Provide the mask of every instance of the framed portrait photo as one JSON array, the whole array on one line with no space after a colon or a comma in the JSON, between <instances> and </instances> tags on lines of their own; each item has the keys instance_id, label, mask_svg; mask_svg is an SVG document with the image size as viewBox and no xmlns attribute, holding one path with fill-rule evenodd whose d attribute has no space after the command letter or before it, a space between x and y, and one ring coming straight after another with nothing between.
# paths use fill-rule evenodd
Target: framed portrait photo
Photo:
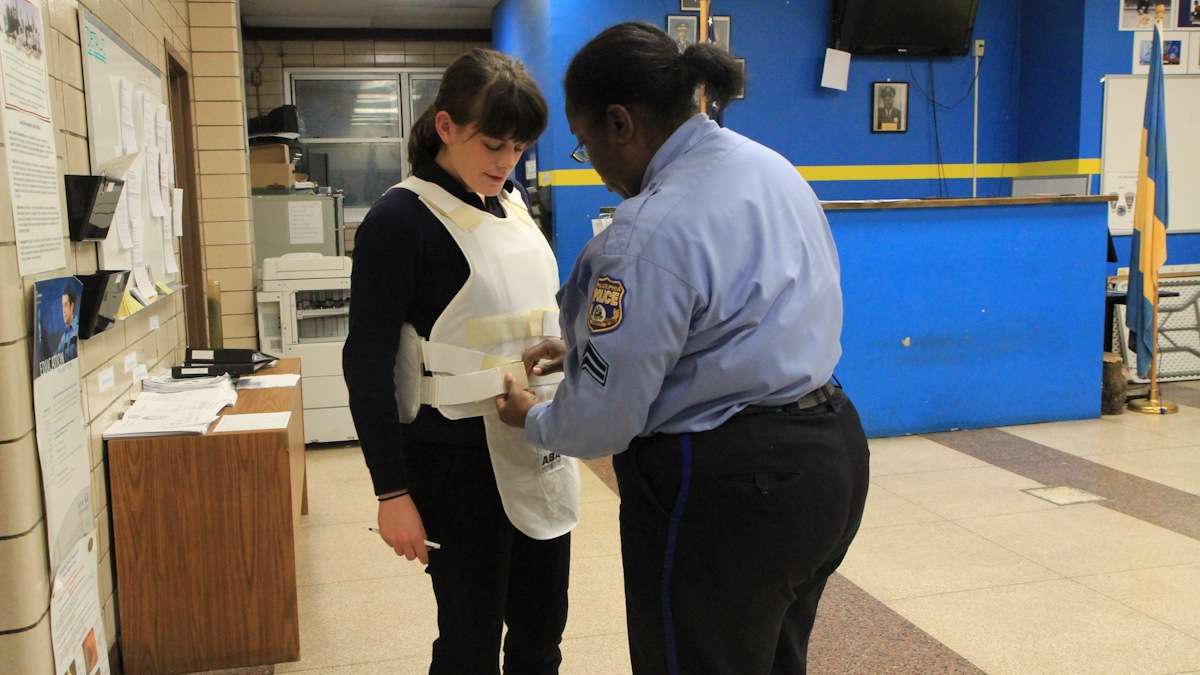
<instances>
[{"instance_id":1,"label":"framed portrait photo","mask_svg":"<svg viewBox=\"0 0 1200 675\"><path fill-rule=\"evenodd\" d=\"M701 4L700 0L680 0L680 11L690 11L697 12L701 11Z\"/></svg>"},{"instance_id":2,"label":"framed portrait photo","mask_svg":"<svg viewBox=\"0 0 1200 675\"><path fill-rule=\"evenodd\" d=\"M666 20L666 32L675 42L680 52L684 51L688 46L697 42L699 33L699 20L698 16L680 15L667 15Z\"/></svg>"},{"instance_id":3,"label":"framed portrait photo","mask_svg":"<svg viewBox=\"0 0 1200 675\"><path fill-rule=\"evenodd\" d=\"M908 104L909 84L905 82L887 82L872 82L872 105L871 130L875 133L906 133L908 124Z\"/></svg>"},{"instance_id":4,"label":"framed portrait photo","mask_svg":"<svg viewBox=\"0 0 1200 675\"><path fill-rule=\"evenodd\" d=\"M737 58L735 59L742 77L742 85L738 92L733 97L734 100L738 100L745 99L747 73L746 68L746 60L743 58Z\"/></svg>"},{"instance_id":5,"label":"framed portrait photo","mask_svg":"<svg viewBox=\"0 0 1200 675\"><path fill-rule=\"evenodd\" d=\"M731 41L731 30L732 22L730 16L711 16L711 31L710 40L719 48L727 54L732 54Z\"/></svg>"}]
</instances>

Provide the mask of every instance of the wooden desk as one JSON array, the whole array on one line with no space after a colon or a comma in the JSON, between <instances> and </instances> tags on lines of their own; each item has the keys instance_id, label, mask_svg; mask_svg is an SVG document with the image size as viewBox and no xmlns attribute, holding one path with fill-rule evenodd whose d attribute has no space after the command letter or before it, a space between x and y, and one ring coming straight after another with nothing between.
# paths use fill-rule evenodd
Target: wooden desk
<instances>
[{"instance_id":1,"label":"wooden desk","mask_svg":"<svg viewBox=\"0 0 1200 675\"><path fill-rule=\"evenodd\" d=\"M283 430L117 439L107 442L121 644L125 669L129 674L190 672L292 661L299 659L299 628L296 579L295 533L306 502L302 386L239 391L237 405L224 411L229 414L291 411L288 428ZM261 374L300 373L300 359L284 359Z\"/></svg>"}]
</instances>

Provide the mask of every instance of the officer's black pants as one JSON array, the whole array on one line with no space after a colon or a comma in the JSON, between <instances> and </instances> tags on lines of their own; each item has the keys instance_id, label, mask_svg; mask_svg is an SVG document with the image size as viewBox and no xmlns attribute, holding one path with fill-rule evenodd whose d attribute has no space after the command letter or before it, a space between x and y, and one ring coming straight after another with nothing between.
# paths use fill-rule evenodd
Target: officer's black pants
<instances>
[{"instance_id":1,"label":"officer's black pants","mask_svg":"<svg viewBox=\"0 0 1200 675\"><path fill-rule=\"evenodd\" d=\"M621 497L620 523L631 658L635 675L718 674L755 675L805 673L807 648L817 606L829 575L838 567L859 527L868 486L869 452L858 414L840 390L831 402L803 411L749 409L713 431L683 435L658 435L638 440L614 461Z\"/></svg>"},{"instance_id":2,"label":"officer's black pants","mask_svg":"<svg viewBox=\"0 0 1200 675\"><path fill-rule=\"evenodd\" d=\"M502 624L509 626L504 643L504 673L511 675L539 675L558 672L561 656L559 645L566 620L570 548L569 534L549 541L534 541L514 528L502 508L487 449L431 445L410 446L407 461L412 495L420 513L429 539L442 545L442 550L430 550L427 571L431 576L438 607L439 636L434 642L431 675L469 675L498 673Z\"/></svg>"}]
</instances>

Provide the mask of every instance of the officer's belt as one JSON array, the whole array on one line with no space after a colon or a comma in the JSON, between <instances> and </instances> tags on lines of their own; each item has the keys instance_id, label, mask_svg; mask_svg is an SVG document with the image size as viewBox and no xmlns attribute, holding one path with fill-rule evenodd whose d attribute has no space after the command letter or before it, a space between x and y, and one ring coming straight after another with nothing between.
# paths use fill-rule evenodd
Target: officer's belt
<instances>
[{"instance_id":1,"label":"officer's belt","mask_svg":"<svg viewBox=\"0 0 1200 675\"><path fill-rule=\"evenodd\" d=\"M755 410L789 412L801 411L811 409L827 403L833 399L837 389L832 385L827 383L791 403L775 406L751 405L747 407Z\"/></svg>"}]
</instances>

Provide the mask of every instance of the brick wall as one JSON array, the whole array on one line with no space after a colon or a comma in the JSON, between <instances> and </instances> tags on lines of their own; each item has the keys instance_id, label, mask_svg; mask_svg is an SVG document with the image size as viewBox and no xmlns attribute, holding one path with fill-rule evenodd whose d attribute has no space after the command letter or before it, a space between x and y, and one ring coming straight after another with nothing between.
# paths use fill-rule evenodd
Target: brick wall
<instances>
[{"instance_id":1,"label":"brick wall","mask_svg":"<svg viewBox=\"0 0 1200 675\"><path fill-rule=\"evenodd\" d=\"M59 173L90 173L83 75L78 26L78 10L85 7L164 73L166 64L165 44L169 44L193 70L196 130L199 152L191 160L201 169L201 216L208 276L221 280L227 291L224 322L234 345L251 342L254 334L249 293L249 232L247 166L243 127L244 104L236 2L186 2L182 0L35 0L45 15ZM39 279L94 272L98 265L96 243L70 243L63 208L63 234L68 259L63 269L24 278L19 277L7 181L0 181L0 397L5 411L0 417L0 673L54 673L48 612L50 586L33 415L30 359L33 283ZM101 433L126 408L137 387L124 367L127 355L146 365L152 374L163 372L180 359L185 340L185 314L181 295L176 294L148 308L80 344L84 414L92 467L94 517L99 535L99 597L110 647L114 642L113 566L109 549L108 498L105 490ZM106 370L113 370L115 385L102 392L96 380Z\"/></svg>"}]
</instances>

